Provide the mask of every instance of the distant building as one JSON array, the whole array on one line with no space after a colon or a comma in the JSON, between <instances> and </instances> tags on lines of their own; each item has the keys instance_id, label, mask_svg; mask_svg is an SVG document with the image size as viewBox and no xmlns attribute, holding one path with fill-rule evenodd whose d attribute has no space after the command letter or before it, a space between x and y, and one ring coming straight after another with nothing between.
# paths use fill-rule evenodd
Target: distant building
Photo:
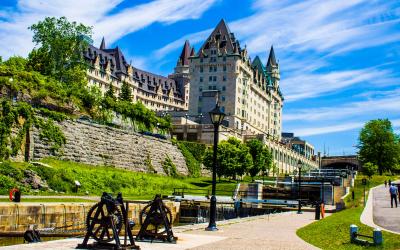
<instances>
[{"instance_id":1,"label":"distant building","mask_svg":"<svg viewBox=\"0 0 400 250\"><path fill-rule=\"evenodd\" d=\"M90 85L98 86L103 94L109 89L111 84L118 97L123 82L125 82L132 88L132 102L141 101L144 105L153 110L188 110L189 90L188 72L183 68L187 67L187 59L190 55L188 51L189 44L185 44L184 50L179 60L182 61L177 67L175 73L169 77L162 76L136 68L126 61L126 59L119 47L111 48L106 48L104 37L99 48L92 45L91 44L84 55L90 66L87 76Z\"/></svg>"},{"instance_id":2,"label":"distant building","mask_svg":"<svg viewBox=\"0 0 400 250\"><path fill-rule=\"evenodd\" d=\"M309 159L311 159L315 156L314 151L314 146L309 143L306 141L294 136L294 133L282 133L282 142L290 147L295 151Z\"/></svg>"}]
</instances>

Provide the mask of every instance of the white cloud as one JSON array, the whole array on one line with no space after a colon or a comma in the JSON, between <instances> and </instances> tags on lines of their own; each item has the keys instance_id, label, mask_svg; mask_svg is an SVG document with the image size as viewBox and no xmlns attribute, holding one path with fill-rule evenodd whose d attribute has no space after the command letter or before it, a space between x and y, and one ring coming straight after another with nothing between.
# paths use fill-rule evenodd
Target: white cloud
<instances>
[{"instance_id":1,"label":"white cloud","mask_svg":"<svg viewBox=\"0 0 400 250\"><path fill-rule=\"evenodd\" d=\"M212 31L212 29L208 29L203 31L187 35L183 37L168 44L161 48L154 51L154 55L155 55L157 59L163 58L165 55L179 48L182 48L183 44L184 44L185 40L189 40L191 44L195 44L199 42L204 41L207 37Z\"/></svg>"},{"instance_id":2,"label":"white cloud","mask_svg":"<svg viewBox=\"0 0 400 250\"><path fill-rule=\"evenodd\" d=\"M330 107L326 107L302 109L296 109L286 113L283 117L284 122L295 121L325 121L329 120L334 121L338 121L341 119L347 119L367 115L374 116L385 113L398 112L400 104L400 89L393 90L384 92L380 91L376 93L381 96L377 99L373 93L366 93L366 96L374 96L374 98L356 102L352 102L342 105Z\"/></svg>"},{"instance_id":3,"label":"white cloud","mask_svg":"<svg viewBox=\"0 0 400 250\"><path fill-rule=\"evenodd\" d=\"M387 79L393 80L391 77L391 73L389 70L367 69L363 69L359 70L336 71L327 73L316 73L308 72L310 73L294 72L294 76L290 76L283 80L281 84L284 91L286 101L289 102L307 98L320 96L327 93L331 94L337 91L341 91L347 87L365 82L373 82L373 84L377 85L382 82L388 83ZM397 82L393 82L394 85Z\"/></svg>"},{"instance_id":4,"label":"white cloud","mask_svg":"<svg viewBox=\"0 0 400 250\"><path fill-rule=\"evenodd\" d=\"M303 128L293 129L293 132L298 136L309 136L325 134L333 133L351 130L353 129L360 128L364 125L364 122L352 122L348 123L345 123L337 125L326 126L320 127L313 127Z\"/></svg>"},{"instance_id":5,"label":"white cloud","mask_svg":"<svg viewBox=\"0 0 400 250\"><path fill-rule=\"evenodd\" d=\"M150 25L155 22L170 24L182 20L199 18L203 12L207 10L216 0L177 0L173 1L163 0L158 0L128 8L110 15L109 13L123 0L92 0L78 1L70 0L54 0L50 1L40 0L19 0L17 4L17 11L12 12L8 11L2 11L0 15L4 19L0 21L0 54L5 58L14 55L19 55L26 56L33 46L31 40L33 35L27 28L31 25L43 19L47 16L53 16L57 17L66 16L69 20L80 22L94 27L94 38L97 43L104 34L110 43L130 33Z\"/></svg>"},{"instance_id":6,"label":"white cloud","mask_svg":"<svg viewBox=\"0 0 400 250\"><path fill-rule=\"evenodd\" d=\"M109 16L96 24L94 32L96 37L105 36L112 42L115 41L125 35L143 28L155 22L170 24L181 20L190 19L196 19L200 17L203 12L213 5L216 0L177 0L173 1L165 0L160 0L128 8L112 16Z\"/></svg>"}]
</instances>

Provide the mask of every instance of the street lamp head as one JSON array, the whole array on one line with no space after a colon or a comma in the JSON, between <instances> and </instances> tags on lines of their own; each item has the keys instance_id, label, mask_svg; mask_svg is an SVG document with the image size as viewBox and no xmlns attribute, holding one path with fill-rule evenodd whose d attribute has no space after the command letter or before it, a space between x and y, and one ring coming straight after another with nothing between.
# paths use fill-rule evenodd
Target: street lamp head
<instances>
[{"instance_id":1,"label":"street lamp head","mask_svg":"<svg viewBox=\"0 0 400 250\"><path fill-rule=\"evenodd\" d=\"M212 109L209 113L211 120L212 124L216 125L220 125L222 122L225 116L225 113L221 111L220 106L219 108L218 102L216 106L213 110Z\"/></svg>"},{"instance_id":2,"label":"street lamp head","mask_svg":"<svg viewBox=\"0 0 400 250\"><path fill-rule=\"evenodd\" d=\"M297 166L300 170L301 169L303 164L301 160L298 160Z\"/></svg>"}]
</instances>

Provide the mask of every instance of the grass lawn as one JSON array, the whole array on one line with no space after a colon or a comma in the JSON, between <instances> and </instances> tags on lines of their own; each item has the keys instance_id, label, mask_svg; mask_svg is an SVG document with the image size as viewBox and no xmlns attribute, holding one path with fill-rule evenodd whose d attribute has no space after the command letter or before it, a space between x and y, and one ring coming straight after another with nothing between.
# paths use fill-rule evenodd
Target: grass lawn
<instances>
[{"instance_id":1,"label":"grass lawn","mask_svg":"<svg viewBox=\"0 0 400 250\"><path fill-rule=\"evenodd\" d=\"M351 201L351 195L348 196L346 200L346 206L348 208L340 212L335 213L322 220L312 223L298 230L297 235L304 240L322 249L400 249L400 235L389 233L383 231L384 245L377 247L373 246L369 247L362 246L350 243L349 228L351 224L357 225L361 234L372 235L373 228L365 225L360 222L360 217L363 210L363 187L361 184L361 179L365 177L359 175L356 180L354 189L355 195L355 200ZM369 183L369 188L382 184L384 181L389 179L396 180L400 178L399 176L373 176Z\"/></svg>"},{"instance_id":2,"label":"grass lawn","mask_svg":"<svg viewBox=\"0 0 400 250\"><path fill-rule=\"evenodd\" d=\"M95 166L67 161L62 161L50 158L40 161L51 166L51 168L42 166L35 166L31 164L25 163L8 162L0 164L0 176L4 180L0 184L0 194L8 195L8 190L15 186L19 186L22 191L22 195L26 194L33 195L85 195L86 191L92 196L100 195L104 192L115 193L122 192L124 199L153 199L155 194L171 195L174 188L186 188L185 193L187 194L194 193L205 194L209 189L211 193L211 177L200 177L196 178L186 177L172 177L149 173L143 173L135 172L108 166ZM42 190L39 192L33 192L30 187L25 187L20 183L24 177L23 170L28 169L35 171L41 178L45 180L49 186L53 191ZM224 195L231 196L237 184L235 180L221 179L217 184L217 195ZM74 183L76 179L80 182L81 186L78 193L74 193ZM190 189L204 189L202 190L192 190ZM40 201L35 199L34 201Z\"/></svg>"}]
</instances>

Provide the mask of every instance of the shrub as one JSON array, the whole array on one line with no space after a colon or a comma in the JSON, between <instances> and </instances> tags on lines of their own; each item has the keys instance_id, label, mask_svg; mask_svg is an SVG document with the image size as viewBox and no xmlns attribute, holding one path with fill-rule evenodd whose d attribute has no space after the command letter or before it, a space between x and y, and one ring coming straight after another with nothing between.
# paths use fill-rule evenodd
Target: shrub
<instances>
[{"instance_id":1,"label":"shrub","mask_svg":"<svg viewBox=\"0 0 400 250\"><path fill-rule=\"evenodd\" d=\"M0 174L7 176L17 181L23 180L24 175L22 170L16 167L15 167L8 162L4 162L0 164Z\"/></svg>"},{"instance_id":2,"label":"shrub","mask_svg":"<svg viewBox=\"0 0 400 250\"><path fill-rule=\"evenodd\" d=\"M162 165L163 169L166 174L166 175L174 177L178 177L178 173L175 165L169 157L168 154L165 159L162 163Z\"/></svg>"},{"instance_id":3,"label":"shrub","mask_svg":"<svg viewBox=\"0 0 400 250\"><path fill-rule=\"evenodd\" d=\"M155 173L155 170L153 164L152 166L152 161L149 154L147 154L147 156L145 160L145 164L149 173Z\"/></svg>"},{"instance_id":4,"label":"shrub","mask_svg":"<svg viewBox=\"0 0 400 250\"><path fill-rule=\"evenodd\" d=\"M196 177L200 176L201 172L200 169L201 171L200 163L199 163L188 149L186 146L186 144L182 142L178 142L178 147L181 151L185 159L186 164L190 175L194 177Z\"/></svg>"},{"instance_id":5,"label":"shrub","mask_svg":"<svg viewBox=\"0 0 400 250\"><path fill-rule=\"evenodd\" d=\"M11 177L0 174L0 194L8 194L10 189L12 189L16 184L14 180Z\"/></svg>"},{"instance_id":6,"label":"shrub","mask_svg":"<svg viewBox=\"0 0 400 250\"><path fill-rule=\"evenodd\" d=\"M187 149L193 156L197 161L201 163L205 154L206 148L207 148L205 144L193 142L181 141L180 140L179 144L184 145Z\"/></svg>"}]
</instances>

